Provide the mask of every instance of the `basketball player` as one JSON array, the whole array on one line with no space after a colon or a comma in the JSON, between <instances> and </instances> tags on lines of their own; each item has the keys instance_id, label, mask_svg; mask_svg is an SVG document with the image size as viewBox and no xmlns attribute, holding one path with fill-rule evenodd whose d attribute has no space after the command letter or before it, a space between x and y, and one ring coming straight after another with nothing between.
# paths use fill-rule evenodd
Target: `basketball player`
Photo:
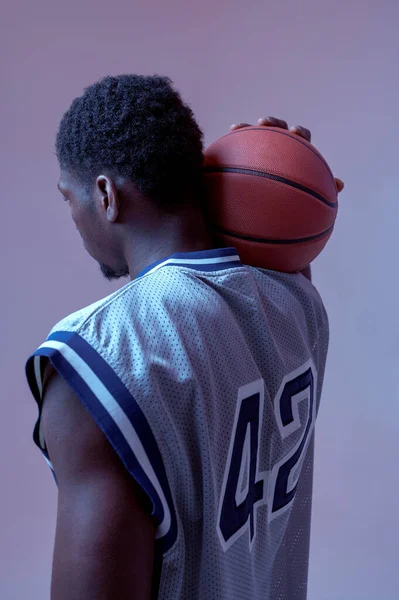
<instances>
[{"instance_id":1,"label":"basketball player","mask_svg":"<svg viewBox=\"0 0 399 600\"><path fill-rule=\"evenodd\" d=\"M27 377L40 411L33 438L42 451L58 483L58 508L51 592L52 600L208 600L305 599L307 582L313 458L313 431L322 387L328 340L327 317L317 290L302 274L290 275L244 266L234 248L215 248L201 211L203 146L201 132L193 116L167 78L127 75L107 78L89 87L71 106L60 123L56 144L60 170L59 188L87 249L108 279L130 276L131 281L118 291L60 321L27 363ZM259 123L287 128L287 123L268 118ZM297 127L296 133L309 139L308 131Z\"/></svg>"}]
</instances>

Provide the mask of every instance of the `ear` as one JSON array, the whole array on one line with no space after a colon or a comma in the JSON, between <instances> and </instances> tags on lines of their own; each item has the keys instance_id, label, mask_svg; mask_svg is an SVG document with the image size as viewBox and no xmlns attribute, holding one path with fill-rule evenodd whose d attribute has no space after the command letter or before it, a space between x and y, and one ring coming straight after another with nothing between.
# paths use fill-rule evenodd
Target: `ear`
<instances>
[{"instance_id":1,"label":"ear","mask_svg":"<svg viewBox=\"0 0 399 600\"><path fill-rule=\"evenodd\" d=\"M96 194L99 198L101 203L101 208L107 220L112 223L116 221L119 214L120 200L118 196L118 191L113 180L109 177L105 175L101 175L97 177L96 184Z\"/></svg>"}]
</instances>

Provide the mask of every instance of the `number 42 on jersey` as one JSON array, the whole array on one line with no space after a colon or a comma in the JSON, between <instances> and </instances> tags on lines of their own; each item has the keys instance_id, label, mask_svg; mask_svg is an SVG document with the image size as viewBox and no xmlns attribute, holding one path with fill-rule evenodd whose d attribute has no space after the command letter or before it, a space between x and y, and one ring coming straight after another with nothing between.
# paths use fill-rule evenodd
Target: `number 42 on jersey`
<instances>
[{"instance_id":1,"label":"number 42 on jersey","mask_svg":"<svg viewBox=\"0 0 399 600\"><path fill-rule=\"evenodd\" d=\"M275 463L270 471L259 471L259 458L262 441L261 437L264 402L264 380L260 379L241 387L238 392L237 405L222 487L217 524L218 535L223 548L226 552L236 540L249 530L249 544L251 550L256 536L256 517L260 506L267 505L268 521L270 522L290 508L294 500L302 465L313 429L316 416L316 405L317 373L312 361L307 361L304 365L284 377L273 403L274 413L282 441L301 429L301 436L295 436L296 441L280 460ZM299 406L304 401L306 408L306 419L300 419Z\"/></svg>"}]
</instances>

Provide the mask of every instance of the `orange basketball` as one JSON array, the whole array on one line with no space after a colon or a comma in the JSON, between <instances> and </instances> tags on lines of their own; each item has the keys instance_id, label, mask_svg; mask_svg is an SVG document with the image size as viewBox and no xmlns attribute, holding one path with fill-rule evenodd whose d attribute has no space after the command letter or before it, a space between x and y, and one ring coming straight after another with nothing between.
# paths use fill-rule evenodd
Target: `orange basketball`
<instances>
[{"instance_id":1,"label":"orange basketball","mask_svg":"<svg viewBox=\"0 0 399 600\"><path fill-rule=\"evenodd\" d=\"M222 245L236 247L243 263L278 271L295 272L302 270L321 252L332 233L338 207L336 183L327 162L312 144L295 134L283 129L257 126L250 126L231 132L210 145L205 152L206 211L214 230L216 238Z\"/></svg>"}]
</instances>

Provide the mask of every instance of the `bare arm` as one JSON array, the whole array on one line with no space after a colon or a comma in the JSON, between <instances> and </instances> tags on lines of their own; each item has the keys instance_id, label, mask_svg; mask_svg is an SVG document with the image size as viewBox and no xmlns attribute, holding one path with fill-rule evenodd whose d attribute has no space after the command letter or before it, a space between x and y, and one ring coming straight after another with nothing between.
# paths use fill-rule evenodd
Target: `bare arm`
<instances>
[{"instance_id":1,"label":"bare arm","mask_svg":"<svg viewBox=\"0 0 399 600\"><path fill-rule=\"evenodd\" d=\"M145 507L146 503L142 493L101 431L78 399L59 375L52 368L47 378L42 416L44 434L59 486L57 520L51 591L51 600L132 600L146 600L150 598L155 536L155 526Z\"/></svg>"}]
</instances>

